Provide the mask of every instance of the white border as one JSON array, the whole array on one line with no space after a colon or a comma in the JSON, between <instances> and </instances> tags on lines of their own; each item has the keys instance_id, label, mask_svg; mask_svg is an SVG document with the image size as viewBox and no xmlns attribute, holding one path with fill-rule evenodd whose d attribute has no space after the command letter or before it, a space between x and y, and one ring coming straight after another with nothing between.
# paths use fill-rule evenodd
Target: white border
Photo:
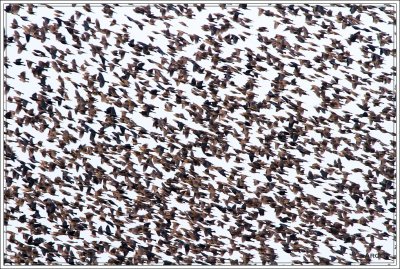
<instances>
[{"instance_id":1,"label":"white border","mask_svg":"<svg viewBox=\"0 0 400 269\"><path fill-rule=\"evenodd\" d=\"M361 0L349 1L324 1L312 0L304 1L272 0L262 2L260 1L227 1L205 0L201 1L179 0L169 1L171 0L157 1L128 1L120 0L112 3L125 4L156 4L161 3L186 4L219 4L223 3L230 4L240 4L242 3L263 5L281 3L286 4L378 4L391 4L395 5L396 11L396 20L398 25L400 19L399 11L400 3L397 1ZM361 266L355 265L333 265L329 266L301 265L292 265L288 266L284 265L259 265L237 266L228 265L212 266L187 265L177 266L168 265L167 268L228 268L263 268L267 267L290 268L308 268L312 267L325 268L339 268L343 267L360 268L398 268L399 264L398 260L399 256L399 228L398 224L396 228L397 234L396 257L395 264L389 265L365 265ZM4 216L3 207L4 203L3 190L5 188L4 181L4 158L3 154L4 142L4 127L3 123L4 115L4 85L3 81L4 75L4 65L1 63L1 75L0 84L2 91L0 95L1 120L0 147L1 157L0 155L1 187L0 214L1 218L0 229L1 234L3 230L3 222ZM38 1L27 0L23 1L1 1L1 6L2 10L0 24L1 27L0 46L1 57L5 56L3 48L4 43L3 36L5 15L3 16L5 6L11 3L26 4L30 3L43 4L69 5L73 3L80 4L101 4L105 3L110 4L110 1L87 0L85 1L69 1L66 3L63 1ZM69 265L65 266L43 265L38 266L34 265L4 265L4 238L0 235L0 268L21 268L26 267L34 269L39 268L79 268L83 265ZM398 67L400 62L398 54L399 50L399 43L396 38L393 38L396 49L396 76L394 84L396 92L396 117L395 130L398 129L399 109L399 93L398 84L399 78ZM92 266L85 265L84 268L119 268L123 267L134 268L157 268L161 265L127 266L129 265L111 266L104 265ZM396 136L396 159L395 163L396 169L396 193L398 196L398 184L399 180L398 161L400 155L398 150L399 132L397 131ZM399 208L396 206L396 221L399 221ZM395 32L398 37L398 28L395 24Z\"/></svg>"}]
</instances>

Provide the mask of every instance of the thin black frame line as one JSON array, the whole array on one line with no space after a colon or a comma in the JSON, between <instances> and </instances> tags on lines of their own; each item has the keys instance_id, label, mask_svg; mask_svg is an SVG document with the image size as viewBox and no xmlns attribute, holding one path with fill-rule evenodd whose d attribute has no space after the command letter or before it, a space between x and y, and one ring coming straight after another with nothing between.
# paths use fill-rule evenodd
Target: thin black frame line
<instances>
[{"instance_id":1,"label":"thin black frame line","mask_svg":"<svg viewBox=\"0 0 400 269\"><path fill-rule=\"evenodd\" d=\"M61 266L65 265L72 266L78 266L82 265L89 266L110 266L110 265L106 263L102 264L98 264L94 265L90 264L82 264L72 265L68 263L51 264L51 265L46 264L46 265L35 263L31 264L28 265L30 266L56 266L61 265ZM296 264L287 262L278 262L282 265L276 264L268 264L268 263L264 266L286 266L281 263L287 263L288 266L295 265L300 265L301 267L301 264ZM142 266L151 267L163 265L163 264L140 265L132 265L122 264L120 265L115 265L118 266ZM391 264L393 263L383 262L372 262L366 265L371 266L378 264ZM211 265L212 264L206 266L235 266L237 265L227 264L217 264ZM236 266L245 266L262 265L262 263L254 263L252 264L246 264L248 265L240 264ZM346 264L336 263L331 263L333 264L329 264L329 266L346 266ZM200 264L193 264L191 265L175 265L178 266L203 266ZM361 263L351 262L352 266L356 266L360 264ZM313 264L313 262L302 262L302 264ZM15 266L19 266L23 267L27 265L13 265Z\"/></svg>"},{"instance_id":2,"label":"thin black frame line","mask_svg":"<svg viewBox=\"0 0 400 269\"><path fill-rule=\"evenodd\" d=\"M315 0L303 1L306 2L330 2L333 4L359 4L361 5L366 2L394 3L398 2L393 0L392 1L388 0L381 1L371 0L365 0L361 1L361 0L348 1L344 2L345 1L339 1L335 3L333 1ZM203 0L203 2L191 0L174 0L174 1L170 1L164 4L169 4L175 1L181 3L182 2L198 4L211 3L221 3L215 0ZM239 1L235 2L226 1L222 1L222 3L227 4L243 4L246 2L250 2L250 4L256 4L264 2L262 1L255 1L253 0L249 1L243 0L244 2ZM20 4L24 4L26 3L33 4L40 1L28 1L30 0L20 1L7 0L2 2L5 4L11 3ZM113 1L118 4L121 3L144 2L150 4L156 4L161 1L154 0L146 1L140 0L142 1L120 1L122 2ZM60 0L47 1L45 0L44 3L50 3L50 4L58 2L64 2ZM102 2L107 3L106 1L90 0L80 1L81 2ZM282 3L289 3L294 1L301 2L301 0L287 0ZM276 0L270 0L270 2L275 3L280 3Z\"/></svg>"},{"instance_id":3,"label":"thin black frame line","mask_svg":"<svg viewBox=\"0 0 400 269\"><path fill-rule=\"evenodd\" d=\"M60 263L60 265L56 264L51 265L45 264L34 264L22 265L10 264L15 267L36 266L47 267L62 266L66 265L71 267L82 266L107 266L111 267L122 266L134 266L149 267L164 266L168 267L169 266L192 267L199 266L197 267L204 266L223 266L227 267L236 266L241 266L245 267L252 266L303 266L300 264L287 263L287 265L272 264L268 264L262 265L261 263L247 264L231 265L233 264L211 264L203 265L199 264L185 265L175 265L153 264L147 265L139 264L141 265L135 264L119 264L115 265L101 264L80 264L72 265L68 263ZM370 263L366 265L360 265L359 263L351 262L351 265L341 264L330 264L325 266L362 266L369 267L376 266L373 264L380 264L394 265L393 263L381 262L376 262ZM301 262L304 264L313 264L313 262Z\"/></svg>"},{"instance_id":4,"label":"thin black frame line","mask_svg":"<svg viewBox=\"0 0 400 269\"><path fill-rule=\"evenodd\" d=\"M6 143L7 139L7 132L5 132L7 124L6 126L5 124L4 117L5 111L7 111L7 102L6 93L5 91L3 96L4 100L3 101L3 106L6 110L2 112L3 114L3 123L2 130L4 137L5 135L3 142L3 176L2 184L7 182L6 181L6 158L4 158L4 147ZM4 230L3 237L3 245L5 249L5 256L8 257L8 252L6 244L7 244L7 227L4 227L4 220L2 220ZM5 28L6 22L8 26L7 15L8 15L3 8L3 14L6 13L3 17L4 28L6 33L7 39L8 37L8 27L6 27ZM7 85L7 68L4 68L4 63L3 66L3 70L5 74L5 76L3 82L3 87L5 82ZM4 214L9 211L8 210L8 203L6 203L6 211L4 211L4 205L2 205L3 211L3 218L5 217ZM6 46L3 51L3 58L4 60L4 56L7 57ZM6 183L3 188L4 188L3 193L3 202L4 200L4 192L6 189ZM5 41L3 38L3 45ZM6 89L5 88L1 90L3 91Z\"/></svg>"},{"instance_id":5,"label":"thin black frame line","mask_svg":"<svg viewBox=\"0 0 400 269\"><path fill-rule=\"evenodd\" d=\"M393 120L393 138L395 142L394 147L394 152L396 155L397 142L395 130L395 123L397 119L397 112ZM392 72L393 82L393 93L394 95L393 102L395 108L396 106L395 102L396 98L396 94L395 90L396 86L396 80L394 77L394 72ZM394 46L395 48L395 40L397 40L395 34L396 33L395 29L396 25L394 23L393 26L393 46L392 44L393 49L392 53L395 51ZM397 177L397 171L396 162L395 165L395 177ZM393 254L395 254L395 242L393 242ZM393 66L396 66L395 61L396 60L394 56L393 58ZM394 211L393 214L393 219L396 223ZM393 193L394 197L396 197L394 191L393 189ZM394 13L395 15L396 13L393 9ZM395 159L396 161L396 157L394 155ZM397 179L393 180L396 181L396 180ZM397 200L396 203L397 205Z\"/></svg>"},{"instance_id":6,"label":"thin black frame line","mask_svg":"<svg viewBox=\"0 0 400 269\"><path fill-rule=\"evenodd\" d=\"M339 4L317 3L307 4L309 3L296 3L290 4L270 3L266 3L261 6L259 5L261 4L253 4L249 3L251 4L247 4L247 7L261 7L265 6L284 5L305 5L309 6L314 5L338 6L342 4ZM115 3L111 4L103 3L105 4L97 3L90 4L91 7L96 6L102 7L106 5L108 5L114 7L132 6L139 5L149 5L149 3L147 2L136 2L132 3ZM54 6L58 6L62 7L71 5L78 6L83 6L87 4L79 3L65 3L49 4L37 3L39 4L35 4L34 3L35 7L40 6L51 5L52 7ZM196 6L197 5L204 4L202 3L153 3L153 5L181 5L183 4ZM205 6L219 6L222 4L214 3L204 3ZM224 3L222 3L228 6L236 6L240 4L238 3L228 4ZM384 4L380 3L380 5L385 6L390 5L395 3L390 3ZM23 3L20 5L26 5L31 3Z\"/></svg>"},{"instance_id":7,"label":"thin black frame line","mask_svg":"<svg viewBox=\"0 0 400 269\"><path fill-rule=\"evenodd\" d=\"M285 2L284 4L278 3L253 4L247 4L247 7L261 7L279 5L304 5L309 6L316 5L327 6L340 7L353 4L354 3L343 3L339 4L339 3L332 4L320 2L311 3L293 3ZM130 6L141 5L149 5L149 2L120 3L114 3L110 4L105 3L103 4L90 4L91 7L102 7L105 5L116 7ZM50 4L40 3L34 5L39 6L43 6L50 5L53 7L63 7L71 5L80 6L86 5L82 3L64 3ZM388 3L376 2L371 4L376 4L376 6L386 6L397 5L397 3ZM216 3L205 3L204 6L214 6L219 7L221 4ZM150 3L154 5L182 4L183 3ZM190 5L198 5L204 3L184 3ZM228 4L226 3L222 3L228 5L239 5L239 3L232 3ZM22 5L32 4L30 3L22 3ZM10 4L12 3L4 3L4 5Z\"/></svg>"},{"instance_id":8,"label":"thin black frame line","mask_svg":"<svg viewBox=\"0 0 400 269\"><path fill-rule=\"evenodd\" d=\"M392 77L394 78L393 83L394 90L395 96L396 96L397 73L397 67L396 69L396 77L394 72L393 71ZM394 150L396 153L397 145L397 137L395 132L393 132L394 141L395 141ZM396 114L393 121L393 130L396 130L397 120L397 113ZM385 4L381 4L379 5L385 6L392 5L392 8L396 7L396 11L397 9L397 3L389 3ZM4 12L4 8L2 13L6 16L3 16L3 21L4 25L6 25L7 19L7 12ZM397 33L398 32L394 29L398 27L393 22L393 37L395 38ZM3 164L3 181L5 178L5 173L6 159L4 159ZM4 98L3 102L4 107L6 108L5 111L9 111L7 109L7 98ZM378 264L382 264L380 263L388 264L385 262L376 262L372 263L369 263L369 265ZM393 100L394 106L395 107L397 112L397 106L396 98ZM3 132L5 136L3 143L7 142L7 133ZM3 68L4 72L6 76L4 81L6 81L7 73L7 68ZM395 245L396 241L393 241L393 252L395 256L395 250ZM4 48L3 55L7 57L6 48ZM396 58L397 57L393 57L393 66L396 66L395 62ZM397 176L397 163L395 163L395 164L396 178ZM6 244L5 244L4 244L6 255L8 255L7 253L7 249ZM7 37L8 35L8 31L7 33L8 28L5 27L6 35ZM396 215L393 211L394 220L396 219ZM396 188L397 191L397 183L395 189L393 189L393 195ZM395 42L393 42L393 47L395 50ZM7 224L4 228L6 234L6 230ZM232 5L238 4L240 3L232 3ZM326 4L331 6L336 4ZM6 237L2 239L6 242ZM3 129L6 129L4 125L3 124ZM396 204L397 202L397 196L393 196L396 197ZM342 3L345 4L352 4L350 3ZM103 6L105 5L99 5L99 7ZM5 2L3 6L7 4ZM38 5L43 5L44 7L44 4L40 4ZM6 93L5 95L2 97L6 97ZM7 205L8 207L8 203L4 203ZM396 259L391 260L394 261L398 259ZM55 266L53 265L47 265L50 266ZM64 5L60 7L65 7ZM151 3L154 4L158 4L156 3ZM77 4L75 5L79 5L81 4ZM51 6L55 6L57 5L53 5ZM395 10L393 10L394 12L395 14ZM396 184L396 180L394 180L395 182ZM228 265L226 266L230 266L232 265ZM135 2L133 5L136 4ZM129 4L126 5L130 6ZM293 265L293 263L290 264ZM273 4L268 4L271 5ZM218 6L220 5L215 5ZM5 190L5 185L4 188Z\"/></svg>"},{"instance_id":9,"label":"thin black frame line","mask_svg":"<svg viewBox=\"0 0 400 269\"><path fill-rule=\"evenodd\" d=\"M160 2L139 1L111 2L120 5L125 4L129 5L138 3L151 4L176 4L192 4L219 4L234 5L243 4L248 1L244 0L241 2L234 3L230 2L226 2L210 1L205 0L204 2L192 2L194 1L189 2L186 0L173 0L176 2L169 2L165 3L158 1ZM396 1L382 2L378 2L375 0L363 0L365 1L343 2L330 3L330 5L362 5L367 2L369 4L373 3L388 4L396 4ZM328 4L329 1L325 1L321 2L320 0L310 0L304 3L309 5L321 3ZM36 4L35 1L26 1L20 2L8 2L3 4ZM272 0L271 3L265 3L268 4L289 4L287 5L296 4L300 3L291 3L291 1L287 1L282 3ZM60 1L49 1L44 3L51 5L57 2L62 2ZM96 0L87 0L84 2L99 2ZM256 5L261 3L248 3L248 5ZM74 4L81 4L83 5L88 3L71 3ZM103 3L110 5L110 4L106 2ZM261 0L256 2L262 2ZM70 3L65 3L68 4Z\"/></svg>"},{"instance_id":10,"label":"thin black frame line","mask_svg":"<svg viewBox=\"0 0 400 269\"><path fill-rule=\"evenodd\" d=\"M395 143L394 146L394 154L396 155L398 146L397 143L397 135L396 128L395 126L398 119L397 118L397 108L396 104L397 100L396 95L396 90L397 78L396 80L397 72L397 66L396 68L396 72L394 72L393 73L393 86L394 96L393 101L396 113L395 112L394 122L394 126L393 134ZM397 23L393 25L393 38L394 36L393 45L393 53L396 49L396 46L398 41L397 38ZM395 161L394 165L395 167L395 177L394 182L396 182L397 174L397 159L395 155L394 157ZM397 242L393 241L393 253L397 253L396 252L395 246ZM396 205L397 203L397 197L395 194L395 189L397 189L397 184L396 186L393 190L393 194L396 199ZM395 212L393 212L393 218L395 223L397 223L396 216ZM396 62L396 56L395 58L393 54L394 67L395 66L396 66L395 60ZM393 6L393 13L397 15L396 12ZM396 55L398 55L398 52L396 52ZM397 3L396 5L396 10L397 8Z\"/></svg>"}]
</instances>

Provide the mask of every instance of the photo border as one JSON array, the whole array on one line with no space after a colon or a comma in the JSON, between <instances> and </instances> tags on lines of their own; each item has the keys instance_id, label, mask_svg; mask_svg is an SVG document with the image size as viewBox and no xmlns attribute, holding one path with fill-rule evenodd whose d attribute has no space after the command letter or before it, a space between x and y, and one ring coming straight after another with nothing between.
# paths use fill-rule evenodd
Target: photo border
<instances>
[{"instance_id":1,"label":"photo border","mask_svg":"<svg viewBox=\"0 0 400 269\"><path fill-rule=\"evenodd\" d=\"M398 89L399 43L397 38L398 34L399 12L399 2L395 1L379 1L375 0L353 1L320 1L316 0L300 1L279 1L273 0L267 1L218 1L214 0L192 1L187 0L161 1L121 1L112 2L112 4L150 5L159 4L213 4L217 5L222 3L227 4L238 4L245 3L251 6L281 4L308 4L310 5L321 4L392 4L396 12L396 23L393 28L393 46L396 50L396 54L393 58L393 64L396 68L396 76L393 75L393 83L395 94L395 99L396 117L393 123L394 131L396 133L394 150L396 151L395 170L396 180L394 181L395 189L393 190L396 204L396 212L393 213L396 226L396 241L393 242L394 252L396 256L394 263L384 262L374 262L367 265L331 265L327 266L317 265L284 265L282 261L276 265L168 265L169 268L202 268L206 267L219 268L244 268L263 268L267 267L290 268L308 268L312 267L325 268L338 268L342 267L361 268L369 267L374 268L398 268L399 250L399 238L398 234L399 228L397 221L399 219L398 196L398 182L399 178L398 169L400 155L398 149L399 134L397 121L399 117L399 93ZM4 255L6 248L6 239L4 227L4 190L6 189L5 178L5 169L4 146L6 135L4 131L4 110L7 106L7 101L4 95L4 75L6 70L3 64L1 64L1 72L2 79L0 80L2 91L0 95L1 115L2 119L0 149L1 153L0 160L0 169L2 177L0 182L1 190L0 212L1 216L0 231L1 235L0 256L0 268L21 268L25 267L32 268L79 268L84 266L82 265L8 265L4 264ZM68 6L72 4L110 4L110 1L87 0L83 1L45 1L31 1L1 1L2 14L1 27L2 31L6 30L5 25L7 18L7 14L4 10L5 6L11 3L26 4L50 4L60 6ZM120 265L116 266L100 265L84 265L85 268L119 268L123 267L134 268L157 268L163 265ZM1 33L1 46L0 50L4 60L6 54L4 48L3 32ZM385 263L387 265L376 265ZM286 264L292 264L291 261Z\"/></svg>"}]
</instances>

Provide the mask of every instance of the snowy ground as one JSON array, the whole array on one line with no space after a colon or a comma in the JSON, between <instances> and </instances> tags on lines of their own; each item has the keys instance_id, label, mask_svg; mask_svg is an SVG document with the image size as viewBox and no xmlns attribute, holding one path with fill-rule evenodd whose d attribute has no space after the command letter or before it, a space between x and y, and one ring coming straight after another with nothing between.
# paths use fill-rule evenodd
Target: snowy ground
<instances>
[{"instance_id":1,"label":"snowy ground","mask_svg":"<svg viewBox=\"0 0 400 269\"><path fill-rule=\"evenodd\" d=\"M6 172L5 210L6 262L12 264L166 264L325 264L389 264L394 258L395 225L394 221L395 97L393 81L393 7L387 5L354 7L343 5L221 6L147 5L76 6L56 4L13 7L6 11L6 112L5 146ZM156 106L148 115L143 115L147 105ZM106 114L110 107L115 109L116 117ZM203 83L203 87L190 84L192 79ZM99 72L105 78L104 86L99 84ZM297 141L288 133L298 133ZM287 47L278 48L281 39ZM122 78L128 71L132 75L127 79ZM277 135L286 131L285 140ZM276 81L287 84L278 88Z\"/></svg>"}]
</instances>

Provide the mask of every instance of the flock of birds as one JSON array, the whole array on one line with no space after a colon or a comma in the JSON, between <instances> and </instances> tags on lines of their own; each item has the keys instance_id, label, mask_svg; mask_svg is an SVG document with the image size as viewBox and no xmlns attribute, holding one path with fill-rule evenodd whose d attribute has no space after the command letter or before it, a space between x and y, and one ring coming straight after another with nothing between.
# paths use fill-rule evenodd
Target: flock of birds
<instances>
[{"instance_id":1,"label":"flock of birds","mask_svg":"<svg viewBox=\"0 0 400 269\"><path fill-rule=\"evenodd\" d=\"M7 4L4 11L6 24L4 34L5 64L5 192L4 232L6 238L5 263L39 265L113 265L168 264L187 265L314 264L318 265L388 263L394 259L393 243L396 234L395 213L395 94L393 87L395 49L392 30L396 14L391 5L317 4L272 4L258 7L244 4L152 4L146 5L90 4Z\"/></svg>"}]
</instances>

